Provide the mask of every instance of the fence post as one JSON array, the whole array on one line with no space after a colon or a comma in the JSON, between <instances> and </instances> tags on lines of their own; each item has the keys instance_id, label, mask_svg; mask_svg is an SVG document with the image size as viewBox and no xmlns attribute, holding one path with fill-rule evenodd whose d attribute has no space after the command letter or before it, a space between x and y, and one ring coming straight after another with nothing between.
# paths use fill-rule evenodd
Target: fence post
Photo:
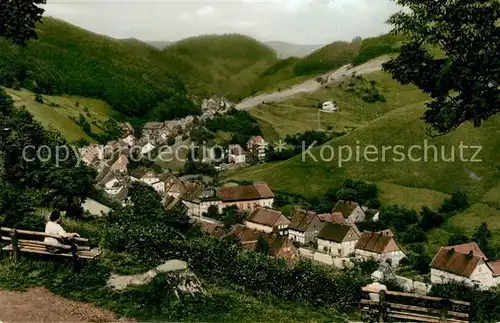
<instances>
[{"instance_id":1,"label":"fence post","mask_svg":"<svg viewBox=\"0 0 500 323\"><path fill-rule=\"evenodd\" d=\"M79 264L78 251L77 246L73 238L71 241L71 248L72 258L74 262L74 269L75 271L79 269L80 268Z\"/></svg>"},{"instance_id":2,"label":"fence post","mask_svg":"<svg viewBox=\"0 0 500 323\"><path fill-rule=\"evenodd\" d=\"M379 295L379 323L383 323L386 316L386 311L385 290L380 290Z\"/></svg>"},{"instance_id":3,"label":"fence post","mask_svg":"<svg viewBox=\"0 0 500 323\"><path fill-rule=\"evenodd\" d=\"M12 248L13 261L16 263L20 260L20 251L17 237L17 233L16 229L12 229L10 233Z\"/></svg>"},{"instance_id":4,"label":"fence post","mask_svg":"<svg viewBox=\"0 0 500 323\"><path fill-rule=\"evenodd\" d=\"M442 299L440 303L440 322L447 322L448 312L449 309L451 309L451 303L450 301L446 299Z\"/></svg>"}]
</instances>

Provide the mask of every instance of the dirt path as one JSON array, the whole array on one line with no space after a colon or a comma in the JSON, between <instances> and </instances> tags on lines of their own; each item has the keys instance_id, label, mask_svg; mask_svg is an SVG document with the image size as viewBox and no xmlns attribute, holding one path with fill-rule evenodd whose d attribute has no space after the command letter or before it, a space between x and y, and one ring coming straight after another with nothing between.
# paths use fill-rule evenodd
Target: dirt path
<instances>
[{"instance_id":1,"label":"dirt path","mask_svg":"<svg viewBox=\"0 0 500 323\"><path fill-rule=\"evenodd\" d=\"M236 105L236 109L245 110L259 105L263 102L270 103L283 101L300 93L308 93L313 92L321 88L323 85L319 83L314 79L312 79L282 91L260 95L248 98ZM380 71L383 63L387 61L387 58L381 57L370 61L364 64L363 64L350 69L348 64L335 71L322 75L323 79L328 79L327 84L341 81L345 78L350 76L354 71L358 74L365 74Z\"/></svg>"},{"instance_id":2,"label":"dirt path","mask_svg":"<svg viewBox=\"0 0 500 323\"><path fill-rule=\"evenodd\" d=\"M117 319L114 313L89 304L72 301L55 295L45 289L39 288L35 288L22 292L16 292L0 290L0 322L6 323L17 322L70 322L74 323L93 322L134 322L130 320Z\"/></svg>"}]
</instances>

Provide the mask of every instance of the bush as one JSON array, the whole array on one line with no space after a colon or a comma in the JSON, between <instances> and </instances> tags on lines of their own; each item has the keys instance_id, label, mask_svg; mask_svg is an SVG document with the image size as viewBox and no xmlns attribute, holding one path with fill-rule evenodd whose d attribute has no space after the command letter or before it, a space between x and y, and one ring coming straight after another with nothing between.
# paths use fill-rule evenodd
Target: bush
<instances>
[{"instance_id":1,"label":"bush","mask_svg":"<svg viewBox=\"0 0 500 323\"><path fill-rule=\"evenodd\" d=\"M39 93L38 92L35 96L35 101L39 103L43 103L42 104L44 103L42 95Z\"/></svg>"},{"instance_id":2,"label":"bush","mask_svg":"<svg viewBox=\"0 0 500 323\"><path fill-rule=\"evenodd\" d=\"M451 197L446 199L440 209L440 212L448 213L462 210L468 207L469 206L468 197L466 193L461 190L457 190L452 193Z\"/></svg>"},{"instance_id":3,"label":"bush","mask_svg":"<svg viewBox=\"0 0 500 323\"><path fill-rule=\"evenodd\" d=\"M470 242L470 238L463 232L456 232L458 233L453 233L450 237L448 241L448 245L457 245L464 244Z\"/></svg>"},{"instance_id":4,"label":"bush","mask_svg":"<svg viewBox=\"0 0 500 323\"><path fill-rule=\"evenodd\" d=\"M423 206L420 213L421 218L419 222L419 227L424 230L429 230L433 228L438 227L445 221L444 217L438 213L429 209L427 206Z\"/></svg>"}]
</instances>

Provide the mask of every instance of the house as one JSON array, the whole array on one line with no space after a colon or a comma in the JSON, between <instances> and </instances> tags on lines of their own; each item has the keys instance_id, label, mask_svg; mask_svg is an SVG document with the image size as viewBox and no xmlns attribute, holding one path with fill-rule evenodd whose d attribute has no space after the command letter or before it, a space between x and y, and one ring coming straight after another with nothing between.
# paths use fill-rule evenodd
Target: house
<instances>
[{"instance_id":1,"label":"house","mask_svg":"<svg viewBox=\"0 0 500 323\"><path fill-rule=\"evenodd\" d=\"M279 211L267 208L257 207L248 216L245 221L245 226L249 228L264 232L270 233L275 232L281 235L288 235L288 228L290 224L290 220L287 218Z\"/></svg>"},{"instance_id":2,"label":"house","mask_svg":"<svg viewBox=\"0 0 500 323\"><path fill-rule=\"evenodd\" d=\"M207 213L210 206L216 206L220 213L221 210L221 204L220 199L215 188L207 187L206 188L203 184L188 182L184 183L185 189L184 193L180 197L183 203L187 208L187 214L191 216L195 216L200 217L205 213Z\"/></svg>"},{"instance_id":3,"label":"house","mask_svg":"<svg viewBox=\"0 0 500 323\"><path fill-rule=\"evenodd\" d=\"M210 222L203 221L202 223L201 221L201 228L203 232L209 235L217 237L221 237L225 235L226 233L224 229L220 226L214 223Z\"/></svg>"},{"instance_id":4,"label":"house","mask_svg":"<svg viewBox=\"0 0 500 323\"><path fill-rule=\"evenodd\" d=\"M165 194L169 196L171 196L179 198L181 194L183 194L186 188L185 187L184 183L173 174L171 174L164 180L165 186Z\"/></svg>"},{"instance_id":5,"label":"house","mask_svg":"<svg viewBox=\"0 0 500 323\"><path fill-rule=\"evenodd\" d=\"M92 144L87 147L83 149L81 153L82 159L86 166L89 166L94 163L103 159L104 159L104 151L103 147L100 146L95 144Z\"/></svg>"},{"instance_id":6,"label":"house","mask_svg":"<svg viewBox=\"0 0 500 323\"><path fill-rule=\"evenodd\" d=\"M268 254L273 257L280 259L284 259L288 264L293 264L298 260L299 254L297 250L286 236L281 236L277 234L269 233L249 228L239 224L236 224L230 234L235 237L246 249L253 251L263 252Z\"/></svg>"},{"instance_id":7,"label":"house","mask_svg":"<svg viewBox=\"0 0 500 323\"><path fill-rule=\"evenodd\" d=\"M238 164L242 164L246 162L246 157L245 153L243 149L239 144L234 144L236 145L229 145L228 150L228 162L231 163Z\"/></svg>"},{"instance_id":8,"label":"house","mask_svg":"<svg viewBox=\"0 0 500 323\"><path fill-rule=\"evenodd\" d=\"M349 201L339 200L333 208L332 213L342 213L345 219L348 224L352 224L364 221L365 217L365 213L361 207L355 202Z\"/></svg>"},{"instance_id":9,"label":"house","mask_svg":"<svg viewBox=\"0 0 500 323\"><path fill-rule=\"evenodd\" d=\"M500 284L500 261L489 261L476 243L473 242L465 244L443 247L441 247L433 259L430 265L431 271L431 282L434 284L446 283L452 281L462 282L471 285L477 284L479 288L486 289Z\"/></svg>"},{"instance_id":10,"label":"house","mask_svg":"<svg viewBox=\"0 0 500 323\"><path fill-rule=\"evenodd\" d=\"M120 202L126 198L128 194L128 187L124 183L122 179L113 172L109 171L97 184L98 187L102 188L105 193L107 197L115 201Z\"/></svg>"},{"instance_id":11,"label":"house","mask_svg":"<svg viewBox=\"0 0 500 323\"><path fill-rule=\"evenodd\" d=\"M145 155L153 151L156 147L152 144L149 142L145 144L141 149L141 155Z\"/></svg>"},{"instance_id":12,"label":"house","mask_svg":"<svg viewBox=\"0 0 500 323\"><path fill-rule=\"evenodd\" d=\"M342 213L338 212L334 212L336 213L329 213L319 214L318 217L322 220L320 221L327 222L343 224L347 224L347 223Z\"/></svg>"},{"instance_id":13,"label":"house","mask_svg":"<svg viewBox=\"0 0 500 323\"><path fill-rule=\"evenodd\" d=\"M227 206L236 205L240 210L252 212L257 207L272 207L274 200L274 195L267 184L252 184L254 185L240 186L233 186L221 187L218 192L222 202L221 209Z\"/></svg>"},{"instance_id":14,"label":"house","mask_svg":"<svg viewBox=\"0 0 500 323\"><path fill-rule=\"evenodd\" d=\"M165 183L162 181L160 179L154 172L150 171L147 171L140 179L140 181L154 188L159 194L163 194L165 191Z\"/></svg>"},{"instance_id":15,"label":"house","mask_svg":"<svg viewBox=\"0 0 500 323\"><path fill-rule=\"evenodd\" d=\"M321 109L326 112L333 112L338 111L338 107L335 102L329 101L327 101L322 104L322 108Z\"/></svg>"},{"instance_id":16,"label":"house","mask_svg":"<svg viewBox=\"0 0 500 323\"><path fill-rule=\"evenodd\" d=\"M268 146L268 144L264 139L262 136L255 136L251 138L250 138L248 142L247 143L247 149L251 152L256 155L258 160L264 160L266 155L266 150Z\"/></svg>"},{"instance_id":17,"label":"house","mask_svg":"<svg viewBox=\"0 0 500 323\"><path fill-rule=\"evenodd\" d=\"M136 138L131 134L122 139L122 141L126 143L127 144L129 148L133 146L134 146L135 142L136 142Z\"/></svg>"},{"instance_id":18,"label":"house","mask_svg":"<svg viewBox=\"0 0 500 323\"><path fill-rule=\"evenodd\" d=\"M355 246L355 257L361 259L374 259L380 261L385 261L391 264L392 267L397 267L401 259L405 257L405 254L397 243L393 235L388 233L388 231L376 232L372 232L364 231Z\"/></svg>"},{"instance_id":19,"label":"house","mask_svg":"<svg viewBox=\"0 0 500 323\"><path fill-rule=\"evenodd\" d=\"M317 241L318 245L318 249L320 252L324 252L332 256L347 257L355 252L355 247L357 242L360 237L356 231L351 225L327 222L323 227L318 235Z\"/></svg>"},{"instance_id":20,"label":"house","mask_svg":"<svg viewBox=\"0 0 500 323\"><path fill-rule=\"evenodd\" d=\"M134 135L135 130L129 122L126 122L121 124L122 136L124 138L130 135Z\"/></svg>"},{"instance_id":21,"label":"house","mask_svg":"<svg viewBox=\"0 0 500 323\"><path fill-rule=\"evenodd\" d=\"M121 154L112 165L110 168L110 171L114 172L123 173L127 173L128 171L128 157L125 155Z\"/></svg>"},{"instance_id":22,"label":"house","mask_svg":"<svg viewBox=\"0 0 500 323\"><path fill-rule=\"evenodd\" d=\"M290 216L292 219L289 228L289 237L292 241L297 242L301 244L308 244L316 241L316 239L320 231L323 227L324 223L322 220L315 212L307 211L300 209L295 209Z\"/></svg>"}]
</instances>

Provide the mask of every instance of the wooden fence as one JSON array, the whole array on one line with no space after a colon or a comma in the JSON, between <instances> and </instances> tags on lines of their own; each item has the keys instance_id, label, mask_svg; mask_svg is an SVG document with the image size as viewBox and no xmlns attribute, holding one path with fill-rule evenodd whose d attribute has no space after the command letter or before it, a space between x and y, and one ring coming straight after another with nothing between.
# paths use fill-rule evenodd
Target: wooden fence
<instances>
[{"instance_id":1,"label":"wooden fence","mask_svg":"<svg viewBox=\"0 0 500 323\"><path fill-rule=\"evenodd\" d=\"M394 321L415 322L469 322L470 303L462 301L427 296L423 296L416 294L405 293L392 291L376 291L365 287L362 289L365 294L365 298L361 300L361 304L362 310L372 315L380 322Z\"/></svg>"}]
</instances>

